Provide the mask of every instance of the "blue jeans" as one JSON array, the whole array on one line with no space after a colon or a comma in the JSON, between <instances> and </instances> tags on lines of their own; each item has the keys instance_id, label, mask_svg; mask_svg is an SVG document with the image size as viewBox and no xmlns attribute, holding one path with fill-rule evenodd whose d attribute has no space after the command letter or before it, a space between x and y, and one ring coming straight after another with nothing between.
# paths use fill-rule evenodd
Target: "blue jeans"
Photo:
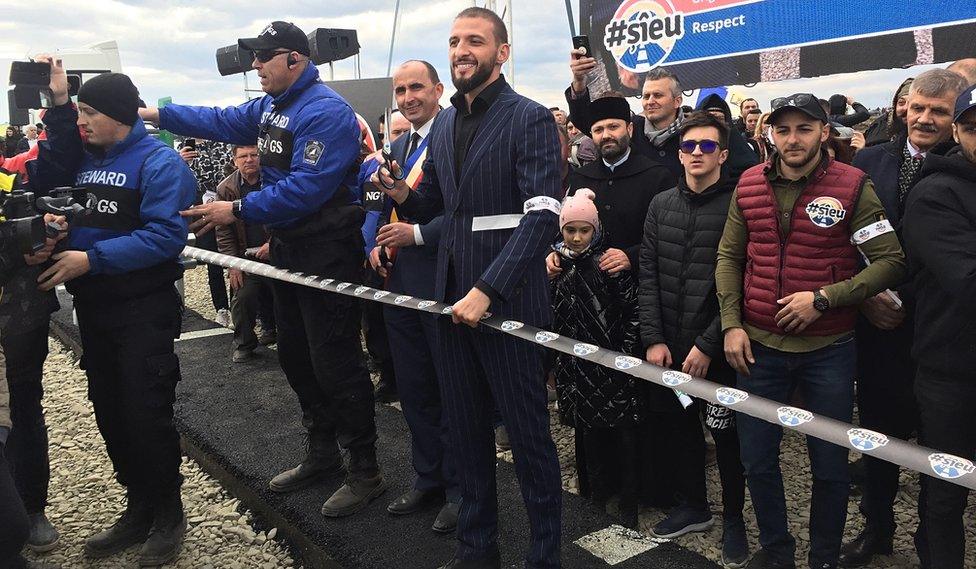
<instances>
[{"instance_id":1,"label":"blue jeans","mask_svg":"<svg viewBox=\"0 0 976 569\"><path fill-rule=\"evenodd\" d=\"M787 404L795 388L803 398L803 407L816 414L847 422L852 419L856 358L855 339L850 335L825 348L806 353L788 353L772 349L753 342L752 349L756 363L751 366L749 376L738 375L738 387L752 394ZM742 459L760 532L760 545L777 560L792 560L795 552L795 541L788 528L785 496L779 460L783 427L740 413L737 417ZM849 492L848 449L812 437L807 437L813 480L809 526L811 548L809 557L810 567L836 566L846 520Z\"/></svg>"}]
</instances>

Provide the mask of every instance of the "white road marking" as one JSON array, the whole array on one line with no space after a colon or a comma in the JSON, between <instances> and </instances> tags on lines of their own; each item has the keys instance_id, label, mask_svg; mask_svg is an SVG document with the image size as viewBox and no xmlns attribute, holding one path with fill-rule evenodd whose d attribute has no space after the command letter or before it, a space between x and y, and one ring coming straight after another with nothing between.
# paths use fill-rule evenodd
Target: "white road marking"
<instances>
[{"instance_id":1,"label":"white road marking","mask_svg":"<svg viewBox=\"0 0 976 569\"><path fill-rule=\"evenodd\" d=\"M650 537L638 532L616 524L612 526L584 536L578 539L574 543L611 566L616 565L653 549L670 540Z\"/></svg>"}]
</instances>

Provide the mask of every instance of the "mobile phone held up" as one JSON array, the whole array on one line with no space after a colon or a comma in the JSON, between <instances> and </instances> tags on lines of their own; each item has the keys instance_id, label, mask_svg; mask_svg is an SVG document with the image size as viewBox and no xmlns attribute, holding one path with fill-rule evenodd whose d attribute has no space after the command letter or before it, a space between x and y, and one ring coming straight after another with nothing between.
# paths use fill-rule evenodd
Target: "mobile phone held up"
<instances>
[{"instance_id":1,"label":"mobile phone held up","mask_svg":"<svg viewBox=\"0 0 976 569\"><path fill-rule=\"evenodd\" d=\"M583 35L572 37L574 50L575 49L578 53L582 47L582 51L579 57L593 57L593 53L590 47L589 36Z\"/></svg>"}]
</instances>

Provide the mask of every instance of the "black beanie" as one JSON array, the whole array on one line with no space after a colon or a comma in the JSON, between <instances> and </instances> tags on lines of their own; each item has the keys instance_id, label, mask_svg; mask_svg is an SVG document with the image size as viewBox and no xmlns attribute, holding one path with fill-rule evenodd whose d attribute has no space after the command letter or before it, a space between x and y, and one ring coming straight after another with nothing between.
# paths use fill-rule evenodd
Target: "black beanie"
<instances>
[{"instance_id":1,"label":"black beanie","mask_svg":"<svg viewBox=\"0 0 976 569\"><path fill-rule=\"evenodd\" d=\"M593 100L590 104L590 116L593 123L608 119L618 119L626 122L630 122L632 114L629 104L623 97L611 96L605 96Z\"/></svg>"},{"instance_id":2,"label":"black beanie","mask_svg":"<svg viewBox=\"0 0 976 569\"><path fill-rule=\"evenodd\" d=\"M78 92L78 102L87 104L99 112L129 126L134 125L138 116L138 110L140 102L139 93L128 76L120 73L106 73L97 76L83 83Z\"/></svg>"}]
</instances>

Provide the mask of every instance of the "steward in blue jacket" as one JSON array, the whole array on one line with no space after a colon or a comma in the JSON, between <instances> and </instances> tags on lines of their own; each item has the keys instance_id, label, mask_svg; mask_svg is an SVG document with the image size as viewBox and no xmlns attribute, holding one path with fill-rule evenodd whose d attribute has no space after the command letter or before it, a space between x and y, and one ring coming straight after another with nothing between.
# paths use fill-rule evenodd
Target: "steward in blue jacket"
<instances>
[{"instance_id":1,"label":"steward in blue jacket","mask_svg":"<svg viewBox=\"0 0 976 569\"><path fill-rule=\"evenodd\" d=\"M105 557L134 545L141 545L140 565L162 565L178 556L186 524L180 493L181 484L179 436L172 421L176 385L180 378L179 361L174 352L174 340L180 333L183 306L173 283L183 275L178 259L187 239L187 225L178 212L193 203L197 186L191 173L175 151L150 136L138 115L139 93L127 76L115 73L102 74L81 85L77 110L68 101L66 76L60 64L53 64L51 88L57 105L43 117L50 134L32 168L31 183L39 193L66 182L79 188L75 193L87 208L70 220L66 251L53 255L57 262L38 277L42 290L64 282L74 298L83 350L82 365L86 372L96 419L119 483L126 487L127 507L121 518L106 530L87 539L84 552L91 558ZM78 126L87 134L87 145L83 147Z\"/></svg>"},{"instance_id":2,"label":"steward in blue jacket","mask_svg":"<svg viewBox=\"0 0 976 569\"><path fill-rule=\"evenodd\" d=\"M292 23L276 21L268 25L256 38L238 40L241 47L254 53L253 67L267 96L224 109L175 105L143 111L143 117L174 133L242 145L258 145L264 187L234 202L215 202L195 207L183 215L201 218L193 226L199 233L240 220L269 227L271 262L281 268L353 283L361 281L365 250L361 233L364 216L357 181L360 164L360 127L352 109L340 96L320 81L318 71L309 59L308 37ZM360 312L356 299L274 280L279 362L300 402L309 436L309 451L301 463L270 480L271 490L285 493L349 470L346 482L323 506L322 514L335 517L353 514L387 489L376 461L372 385L365 365L360 338ZM349 464L344 465L340 445L349 451Z\"/></svg>"}]
</instances>

